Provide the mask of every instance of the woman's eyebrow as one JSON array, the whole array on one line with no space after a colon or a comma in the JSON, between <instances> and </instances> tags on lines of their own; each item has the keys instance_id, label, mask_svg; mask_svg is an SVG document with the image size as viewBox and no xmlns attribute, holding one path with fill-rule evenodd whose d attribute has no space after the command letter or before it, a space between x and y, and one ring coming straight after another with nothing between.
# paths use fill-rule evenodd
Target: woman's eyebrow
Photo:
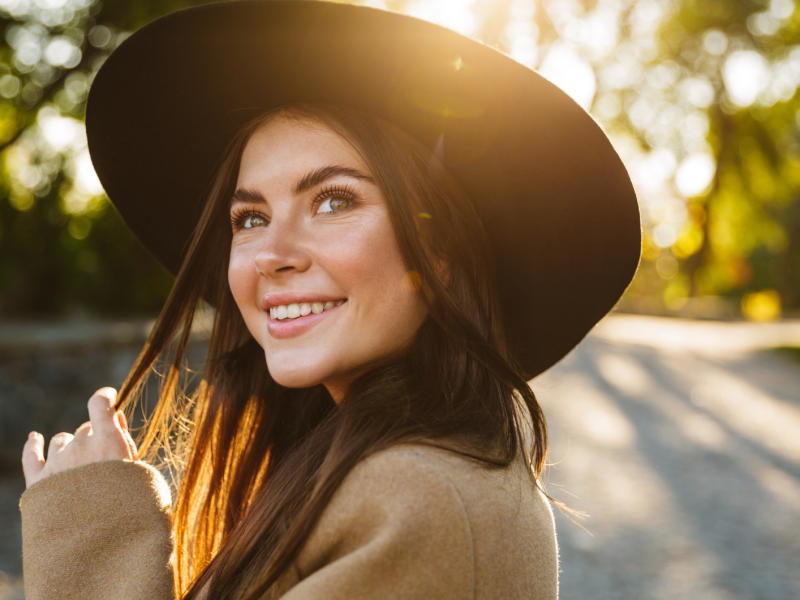
<instances>
[{"instance_id":1,"label":"woman's eyebrow","mask_svg":"<svg viewBox=\"0 0 800 600\"><path fill-rule=\"evenodd\" d=\"M373 178L353 168L336 165L330 165L315 169L305 174L296 184L293 190L293 194L297 195L307 191L333 177L342 175L367 181L374 184L375 183ZM266 198L257 190L246 188L238 188L231 197L231 206L238 202L251 202L257 204L267 204Z\"/></svg>"},{"instance_id":2,"label":"woman's eyebrow","mask_svg":"<svg viewBox=\"0 0 800 600\"><path fill-rule=\"evenodd\" d=\"M365 180L374 184L374 180L369 176L353 168L334 165L321 167L307 173L298 181L293 191L294 195L302 193L316 186L333 177L342 175Z\"/></svg>"},{"instance_id":3,"label":"woman's eyebrow","mask_svg":"<svg viewBox=\"0 0 800 600\"><path fill-rule=\"evenodd\" d=\"M230 205L232 206L238 202L251 202L257 204L266 204L266 200L262 194L256 190L245 188L238 188L231 197Z\"/></svg>"}]
</instances>

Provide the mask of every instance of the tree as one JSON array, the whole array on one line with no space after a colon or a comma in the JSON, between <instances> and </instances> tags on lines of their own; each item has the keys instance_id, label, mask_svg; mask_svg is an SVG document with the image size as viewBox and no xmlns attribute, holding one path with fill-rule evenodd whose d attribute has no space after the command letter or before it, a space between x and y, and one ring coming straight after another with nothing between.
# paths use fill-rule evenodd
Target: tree
<instances>
[{"instance_id":1,"label":"tree","mask_svg":"<svg viewBox=\"0 0 800 600\"><path fill-rule=\"evenodd\" d=\"M0 176L0 316L53 316L85 311L108 315L149 314L159 311L171 287L172 278L133 237L103 193L91 167L82 121L89 84L105 58L129 33L158 16L200 2L185 0L107 0L101 4L93 0L66 0L44 4L25 0L10 0L0 3L0 21L4 44L0 46L0 150L2 158Z\"/></svg>"}]
</instances>

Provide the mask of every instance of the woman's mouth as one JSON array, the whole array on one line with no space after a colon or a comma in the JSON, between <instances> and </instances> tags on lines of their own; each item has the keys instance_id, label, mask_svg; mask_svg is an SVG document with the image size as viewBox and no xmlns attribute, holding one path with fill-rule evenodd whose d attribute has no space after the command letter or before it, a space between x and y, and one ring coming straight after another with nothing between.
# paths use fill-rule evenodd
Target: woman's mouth
<instances>
[{"instance_id":1,"label":"woman's mouth","mask_svg":"<svg viewBox=\"0 0 800 600\"><path fill-rule=\"evenodd\" d=\"M268 335L274 339L281 339L297 337L313 328L323 321L329 321L337 312L342 310L349 299L345 298L315 293L297 292L270 293L262 297L261 302L263 308L269 316L266 324Z\"/></svg>"},{"instance_id":2,"label":"woman's mouth","mask_svg":"<svg viewBox=\"0 0 800 600\"><path fill-rule=\"evenodd\" d=\"M343 299L342 300L322 302L308 302L274 306L269 309L270 318L279 322L286 322L312 314L317 315L342 304L347 300Z\"/></svg>"}]
</instances>

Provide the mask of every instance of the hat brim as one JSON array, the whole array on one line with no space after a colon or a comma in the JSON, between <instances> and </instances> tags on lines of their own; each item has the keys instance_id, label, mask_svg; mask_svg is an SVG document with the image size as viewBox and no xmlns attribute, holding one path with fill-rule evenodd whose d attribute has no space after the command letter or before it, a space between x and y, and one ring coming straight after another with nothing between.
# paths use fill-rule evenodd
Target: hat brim
<instances>
[{"instance_id":1,"label":"hat brim","mask_svg":"<svg viewBox=\"0 0 800 600\"><path fill-rule=\"evenodd\" d=\"M87 141L94 167L107 194L131 230L170 272L177 274L206 197L210 180L226 145L240 126L264 109L299 101L345 104L383 117L410 133L432 150L441 141L443 162L471 198L489 235L496 261L499 291L511 348L529 378L539 374L563 358L616 303L634 276L640 257L641 230L638 206L628 173L600 126L572 99L542 76L490 47L445 28L395 12L318 0L245 0L199 6L171 13L146 25L125 40L103 64L91 85L86 112Z\"/></svg>"}]
</instances>

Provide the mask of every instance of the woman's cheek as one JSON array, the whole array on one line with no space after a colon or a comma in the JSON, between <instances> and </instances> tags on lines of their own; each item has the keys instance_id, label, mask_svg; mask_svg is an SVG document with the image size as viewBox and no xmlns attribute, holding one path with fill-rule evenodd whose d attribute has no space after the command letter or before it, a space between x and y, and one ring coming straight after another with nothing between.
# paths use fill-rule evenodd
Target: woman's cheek
<instances>
[{"instance_id":1,"label":"woman's cheek","mask_svg":"<svg viewBox=\"0 0 800 600\"><path fill-rule=\"evenodd\" d=\"M351 229L346 236L338 236L329 240L325 247L320 249L319 255L324 256L330 272L335 272L350 283L368 288L376 287L384 293L390 291L386 287L386 282L399 282L405 271L404 262L395 239L395 234L390 225L388 213L372 216Z\"/></svg>"},{"instance_id":2,"label":"woman's cheek","mask_svg":"<svg viewBox=\"0 0 800 600\"><path fill-rule=\"evenodd\" d=\"M253 317L252 312L258 308L253 305L258 300L255 296L257 287L258 275L255 270L253 259L244 248L232 247L229 263L228 274L228 283L233 297L249 329L253 334L253 327L250 321Z\"/></svg>"},{"instance_id":3,"label":"woman's cheek","mask_svg":"<svg viewBox=\"0 0 800 600\"><path fill-rule=\"evenodd\" d=\"M243 279L244 277L242 259L240 253L232 249L228 269L228 281L231 292L238 304L240 300L241 291L244 285Z\"/></svg>"}]
</instances>

